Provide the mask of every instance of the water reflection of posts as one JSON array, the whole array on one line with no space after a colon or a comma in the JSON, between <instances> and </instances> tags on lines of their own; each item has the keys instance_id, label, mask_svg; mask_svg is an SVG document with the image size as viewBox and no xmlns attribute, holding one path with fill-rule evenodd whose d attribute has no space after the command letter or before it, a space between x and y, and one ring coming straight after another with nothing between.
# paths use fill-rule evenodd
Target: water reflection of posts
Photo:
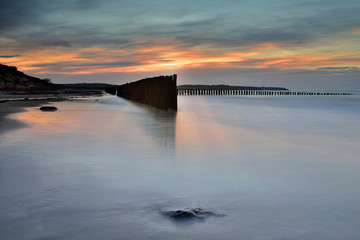
<instances>
[{"instance_id":1,"label":"water reflection of posts","mask_svg":"<svg viewBox=\"0 0 360 240\"><path fill-rule=\"evenodd\" d=\"M132 101L128 101L129 104L133 105L141 110L145 114L137 115L136 120L139 124L138 125L146 136L150 138L152 142L157 142L160 146L172 151L175 150L176 144L176 127L177 111L170 110L168 111L164 111L151 107L143 106L145 105Z\"/></svg>"},{"instance_id":2,"label":"water reflection of posts","mask_svg":"<svg viewBox=\"0 0 360 240\"><path fill-rule=\"evenodd\" d=\"M149 128L148 127L147 132L156 138L157 142L163 147L167 148L168 149L175 150L176 144L176 124L177 112L175 111L163 111L151 108L146 108L146 110L152 118L154 121L154 126Z\"/></svg>"}]
</instances>

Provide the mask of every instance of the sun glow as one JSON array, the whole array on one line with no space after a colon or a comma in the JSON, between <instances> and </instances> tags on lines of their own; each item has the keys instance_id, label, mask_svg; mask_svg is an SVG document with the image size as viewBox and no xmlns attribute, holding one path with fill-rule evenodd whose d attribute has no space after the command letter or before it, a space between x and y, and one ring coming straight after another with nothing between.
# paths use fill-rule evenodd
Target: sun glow
<instances>
[{"instance_id":1,"label":"sun glow","mask_svg":"<svg viewBox=\"0 0 360 240\"><path fill-rule=\"evenodd\" d=\"M187 48L176 42L172 44L163 40L159 41L147 47L137 47L122 49L109 49L98 47L75 49L61 47L29 49L18 52L7 49L6 53L14 57L0 57L0 61L5 64L15 65L22 71L29 71L34 74L52 74L75 75L91 74L153 72L200 68L223 69L268 69L289 70L304 69L311 70L320 68L324 66L331 67L348 66L359 67L358 54L350 51L349 43L354 45L357 41L329 43L322 45L318 43L314 43L309 47L282 46L272 42L248 46L247 50L243 47L223 48L216 48L207 45ZM164 45L155 45L160 43Z\"/></svg>"}]
</instances>

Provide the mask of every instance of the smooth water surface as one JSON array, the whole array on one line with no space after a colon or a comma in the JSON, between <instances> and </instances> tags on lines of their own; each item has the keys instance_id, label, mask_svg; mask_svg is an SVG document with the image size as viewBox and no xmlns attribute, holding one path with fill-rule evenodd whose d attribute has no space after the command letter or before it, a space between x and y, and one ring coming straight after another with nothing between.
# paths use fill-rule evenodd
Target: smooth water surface
<instances>
[{"instance_id":1,"label":"smooth water surface","mask_svg":"<svg viewBox=\"0 0 360 240\"><path fill-rule=\"evenodd\" d=\"M357 240L360 236L360 158L360 96L290 96L270 97L212 96L179 96L179 112L162 112L112 96L74 101L54 103L59 110L55 112L42 112L35 108L30 108L25 112L14 114L9 117L25 122L26 127L4 133L0 137L0 240L50 239L223 239L258 240ZM160 211L182 209L187 207L198 207L226 215L222 217L210 217L202 221L174 221L160 214Z\"/></svg>"}]
</instances>

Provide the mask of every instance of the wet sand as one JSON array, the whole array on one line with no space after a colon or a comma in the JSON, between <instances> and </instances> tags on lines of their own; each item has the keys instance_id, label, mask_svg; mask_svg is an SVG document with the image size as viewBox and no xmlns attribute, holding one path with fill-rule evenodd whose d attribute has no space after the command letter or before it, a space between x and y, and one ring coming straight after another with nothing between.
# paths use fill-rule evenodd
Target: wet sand
<instances>
[{"instance_id":1,"label":"wet sand","mask_svg":"<svg viewBox=\"0 0 360 240\"><path fill-rule=\"evenodd\" d=\"M25 124L19 121L7 117L11 114L20 112L25 111L26 106L27 107L34 107L43 105L48 103L50 101L48 100L20 100L16 101L11 101L1 102L0 105L0 134L1 134L10 130L26 126Z\"/></svg>"},{"instance_id":2,"label":"wet sand","mask_svg":"<svg viewBox=\"0 0 360 240\"><path fill-rule=\"evenodd\" d=\"M0 134L18 128L26 126L25 124L19 121L9 118L9 115L15 113L25 111L25 108L29 107L33 107L45 105L51 102L67 101L72 99L77 98L92 96L97 96L100 94L97 92L89 92L70 94L53 94L49 93L43 94L17 93L0 92Z\"/></svg>"}]
</instances>

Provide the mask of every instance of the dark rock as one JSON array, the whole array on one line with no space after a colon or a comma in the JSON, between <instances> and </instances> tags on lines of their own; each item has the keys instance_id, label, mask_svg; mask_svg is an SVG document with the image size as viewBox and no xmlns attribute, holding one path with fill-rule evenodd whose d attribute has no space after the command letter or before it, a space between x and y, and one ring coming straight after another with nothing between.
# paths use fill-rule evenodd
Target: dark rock
<instances>
[{"instance_id":1,"label":"dark rock","mask_svg":"<svg viewBox=\"0 0 360 240\"><path fill-rule=\"evenodd\" d=\"M56 107L52 106L43 106L39 109L42 111L55 111L58 109Z\"/></svg>"},{"instance_id":2,"label":"dark rock","mask_svg":"<svg viewBox=\"0 0 360 240\"><path fill-rule=\"evenodd\" d=\"M200 208L187 208L182 210L166 211L161 211L162 214L166 216L170 217L174 219L180 220L193 219L204 219L210 216L223 216L225 215L215 213L210 211L205 210Z\"/></svg>"}]
</instances>

